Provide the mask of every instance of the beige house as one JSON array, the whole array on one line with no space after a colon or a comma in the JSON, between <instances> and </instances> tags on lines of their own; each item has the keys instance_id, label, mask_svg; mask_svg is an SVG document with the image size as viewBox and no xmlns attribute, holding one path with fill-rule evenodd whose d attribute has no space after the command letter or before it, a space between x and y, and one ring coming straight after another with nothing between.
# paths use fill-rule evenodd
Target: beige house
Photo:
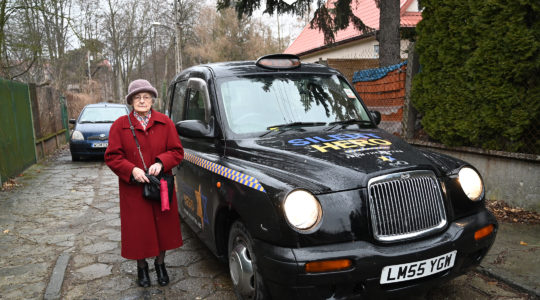
<instances>
[{"instance_id":1,"label":"beige house","mask_svg":"<svg viewBox=\"0 0 540 300\"><path fill-rule=\"evenodd\" d=\"M322 32L317 29L310 29L309 23L294 41L283 53L295 54L301 57L304 62L315 62L320 60L337 59L378 59L379 44L375 37L375 33L379 27L379 10L376 5L374 0L359 0L351 2L353 13L363 21L367 26L372 28L373 30L366 32L358 31L352 24L347 28L336 33L335 44L331 47L324 44L324 37ZM419 9L418 0L400 0L400 22L402 28L413 27L421 20L421 12ZM405 51L409 44L408 40L401 40L402 58L407 58Z\"/></svg>"}]
</instances>

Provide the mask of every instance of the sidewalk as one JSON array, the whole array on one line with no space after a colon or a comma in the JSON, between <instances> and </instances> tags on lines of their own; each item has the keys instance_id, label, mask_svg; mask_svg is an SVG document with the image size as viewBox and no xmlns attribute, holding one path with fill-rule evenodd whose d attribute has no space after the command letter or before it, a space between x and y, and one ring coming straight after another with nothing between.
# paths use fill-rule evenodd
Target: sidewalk
<instances>
[{"instance_id":1,"label":"sidewalk","mask_svg":"<svg viewBox=\"0 0 540 300\"><path fill-rule=\"evenodd\" d=\"M496 240L493 246L479 267L478 271L502 281L513 287L521 290L540 299L540 225L522 224L516 223L500 222Z\"/></svg>"}]
</instances>

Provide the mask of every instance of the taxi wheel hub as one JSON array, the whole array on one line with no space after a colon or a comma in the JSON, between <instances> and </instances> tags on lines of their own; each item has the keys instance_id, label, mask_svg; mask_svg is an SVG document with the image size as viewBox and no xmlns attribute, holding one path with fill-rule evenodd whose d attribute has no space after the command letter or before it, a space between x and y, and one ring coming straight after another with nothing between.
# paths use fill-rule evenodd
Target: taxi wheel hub
<instances>
[{"instance_id":1,"label":"taxi wheel hub","mask_svg":"<svg viewBox=\"0 0 540 300\"><path fill-rule=\"evenodd\" d=\"M252 261L249 253L249 249L244 244L240 242L235 244L230 254L229 259L229 266L231 278L238 292L242 295L253 295L255 291L254 282L254 275Z\"/></svg>"}]
</instances>

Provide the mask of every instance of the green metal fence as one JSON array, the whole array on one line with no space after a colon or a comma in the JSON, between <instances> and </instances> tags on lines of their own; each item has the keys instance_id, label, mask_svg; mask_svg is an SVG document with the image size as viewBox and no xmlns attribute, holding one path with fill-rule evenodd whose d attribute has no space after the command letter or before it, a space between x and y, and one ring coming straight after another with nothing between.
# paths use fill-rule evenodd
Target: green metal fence
<instances>
[{"instance_id":1,"label":"green metal fence","mask_svg":"<svg viewBox=\"0 0 540 300\"><path fill-rule=\"evenodd\" d=\"M32 119L32 115L28 85L3 79L0 78L0 119L0 183L18 174L28 167L36 162L36 156L34 140L34 133Z\"/></svg>"}]
</instances>

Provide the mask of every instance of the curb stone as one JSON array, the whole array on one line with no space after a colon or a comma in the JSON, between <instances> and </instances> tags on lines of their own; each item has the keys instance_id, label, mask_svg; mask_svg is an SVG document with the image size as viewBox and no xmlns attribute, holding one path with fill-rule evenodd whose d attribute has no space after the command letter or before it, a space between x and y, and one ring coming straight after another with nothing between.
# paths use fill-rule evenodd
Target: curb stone
<instances>
[{"instance_id":1,"label":"curb stone","mask_svg":"<svg viewBox=\"0 0 540 300\"><path fill-rule=\"evenodd\" d=\"M60 299L61 295L61 290L65 272L67 266L70 258L70 253L62 253L57 260L45 292L44 299L47 300Z\"/></svg>"},{"instance_id":2,"label":"curb stone","mask_svg":"<svg viewBox=\"0 0 540 300\"><path fill-rule=\"evenodd\" d=\"M540 299L540 293L529 287L513 280L507 278L503 276L499 275L488 268L481 266L480 265L477 269L478 272L485 275L495 279L501 281L509 286L518 290L526 293L535 297L537 298L535 299Z\"/></svg>"}]
</instances>

